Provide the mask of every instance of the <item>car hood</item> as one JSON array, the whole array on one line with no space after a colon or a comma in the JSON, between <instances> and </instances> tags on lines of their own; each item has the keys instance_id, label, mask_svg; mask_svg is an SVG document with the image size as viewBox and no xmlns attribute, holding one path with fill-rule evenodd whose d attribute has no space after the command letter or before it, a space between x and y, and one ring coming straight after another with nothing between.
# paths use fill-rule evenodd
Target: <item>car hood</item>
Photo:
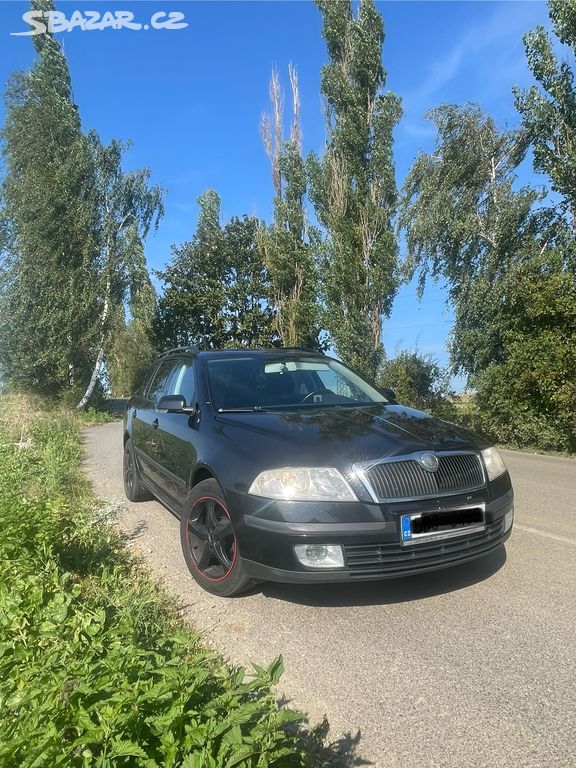
<instances>
[{"instance_id":1,"label":"car hood","mask_svg":"<svg viewBox=\"0 0 576 768\"><path fill-rule=\"evenodd\" d=\"M270 412L217 414L216 419L221 433L236 444L234 449L250 455L258 464L271 466L306 465L347 467L354 463L392 456L399 456L421 451L481 450L489 445L484 440L457 426L433 417L423 412L399 405L379 405L356 408L337 407L322 409Z\"/></svg>"}]
</instances>

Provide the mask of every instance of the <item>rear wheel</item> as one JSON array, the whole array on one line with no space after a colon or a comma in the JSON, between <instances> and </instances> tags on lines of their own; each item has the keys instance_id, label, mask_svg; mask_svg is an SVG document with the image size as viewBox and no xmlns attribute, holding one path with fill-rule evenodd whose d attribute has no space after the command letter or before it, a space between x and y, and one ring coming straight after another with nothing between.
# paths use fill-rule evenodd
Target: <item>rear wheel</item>
<instances>
[{"instance_id":1,"label":"rear wheel","mask_svg":"<svg viewBox=\"0 0 576 768\"><path fill-rule=\"evenodd\" d=\"M151 500L155 497L142 485L139 474L135 458L133 446L131 439L127 439L124 448L123 471L124 488L125 494L129 501L136 502Z\"/></svg>"},{"instance_id":2,"label":"rear wheel","mask_svg":"<svg viewBox=\"0 0 576 768\"><path fill-rule=\"evenodd\" d=\"M188 499L182 515L180 528L182 549L188 567L195 580L207 591L220 596L231 596L247 590L253 583L243 572L234 527L219 485L214 479L208 479L195 486Z\"/></svg>"}]
</instances>

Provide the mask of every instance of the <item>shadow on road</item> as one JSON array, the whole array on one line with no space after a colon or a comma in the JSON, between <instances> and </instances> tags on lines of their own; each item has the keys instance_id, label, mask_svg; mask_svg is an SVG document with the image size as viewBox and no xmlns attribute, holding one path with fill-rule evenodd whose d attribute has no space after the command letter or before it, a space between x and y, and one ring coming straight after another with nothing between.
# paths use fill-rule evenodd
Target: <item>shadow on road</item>
<instances>
[{"instance_id":1,"label":"shadow on road","mask_svg":"<svg viewBox=\"0 0 576 768\"><path fill-rule=\"evenodd\" d=\"M325 765L332 766L335 768L353 768L357 766L369 766L374 764L357 754L357 750L361 737L361 732L359 731L354 735L347 733L339 739L330 743L322 755Z\"/></svg>"},{"instance_id":2,"label":"shadow on road","mask_svg":"<svg viewBox=\"0 0 576 768\"><path fill-rule=\"evenodd\" d=\"M304 720L304 726L300 726L300 735L303 743L307 750L316 760L319 764L328 768L358 768L362 766L374 766L373 762L359 755L358 750L361 739L361 731L357 730L355 734L349 731L332 741L328 738L330 729L328 720L325 715L323 721L307 731L308 720ZM292 704L289 700L279 700L278 705L283 708Z\"/></svg>"},{"instance_id":3,"label":"shadow on road","mask_svg":"<svg viewBox=\"0 0 576 768\"><path fill-rule=\"evenodd\" d=\"M261 585L258 590L266 597L317 607L337 607L390 604L418 600L462 589L485 580L497 572L506 563L506 549L502 546L488 555L467 563L442 570L394 579L368 582L324 584L320 585L299 585L274 583L270 582Z\"/></svg>"},{"instance_id":4,"label":"shadow on road","mask_svg":"<svg viewBox=\"0 0 576 768\"><path fill-rule=\"evenodd\" d=\"M340 738L331 742L318 751L317 756L320 760L322 765L331 768L357 768L361 766L372 766L375 764L360 756L357 751L361 738L361 732L359 731L354 735L350 732L346 733Z\"/></svg>"}]
</instances>

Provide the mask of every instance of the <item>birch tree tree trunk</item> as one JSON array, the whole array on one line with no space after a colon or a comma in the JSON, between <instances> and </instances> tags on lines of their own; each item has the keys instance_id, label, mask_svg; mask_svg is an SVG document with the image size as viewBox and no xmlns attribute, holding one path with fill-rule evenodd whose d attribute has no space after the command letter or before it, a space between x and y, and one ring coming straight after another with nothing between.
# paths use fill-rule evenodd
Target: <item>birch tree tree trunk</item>
<instances>
[{"instance_id":1,"label":"birch tree tree trunk","mask_svg":"<svg viewBox=\"0 0 576 768\"><path fill-rule=\"evenodd\" d=\"M111 286L109 276L106 285L106 291L104 304L101 321L101 335L99 348L94 368L87 388L82 398L76 407L76 410L83 410L88 403L92 395L102 369L104 358L104 344L106 328L106 324L110 308L110 290Z\"/></svg>"},{"instance_id":2,"label":"birch tree tree trunk","mask_svg":"<svg viewBox=\"0 0 576 768\"><path fill-rule=\"evenodd\" d=\"M133 312L137 302L136 298L146 286L151 287L144 256L144 243L151 227L156 229L164 211L162 189L156 186L150 186L150 173L147 168L125 173L122 169L122 157L127 145L115 140L105 147L95 132L89 132L88 139L92 152L99 201L102 263L100 278L105 283L104 300L100 321L100 338L96 360L87 389L77 406L77 411L85 408L91 397L101 372L105 357L108 351L106 344L109 331L109 319L114 310L119 314L123 313L127 302Z\"/></svg>"},{"instance_id":3,"label":"birch tree tree trunk","mask_svg":"<svg viewBox=\"0 0 576 768\"><path fill-rule=\"evenodd\" d=\"M93 393L97 381L100 374L104 358L104 350L102 345L100 347L95 365L89 384L85 393L76 407L77 410L83 410L88 403Z\"/></svg>"}]
</instances>

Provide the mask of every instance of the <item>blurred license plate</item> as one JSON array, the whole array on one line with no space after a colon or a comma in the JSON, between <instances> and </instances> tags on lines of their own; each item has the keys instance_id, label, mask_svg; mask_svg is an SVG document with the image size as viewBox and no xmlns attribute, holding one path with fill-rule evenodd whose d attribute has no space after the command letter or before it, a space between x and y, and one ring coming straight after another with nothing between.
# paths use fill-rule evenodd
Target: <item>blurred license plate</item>
<instances>
[{"instance_id":1,"label":"blurred license plate","mask_svg":"<svg viewBox=\"0 0 576 768\"><path fill-rule=\"evenodd\" d=\"M460 536L483 530L485 526L485 504L474 505L474 506L456 509L405 515L401 515L401 539L403 544L412 544L421 543Z\"/></svg>"}]
</instances>

